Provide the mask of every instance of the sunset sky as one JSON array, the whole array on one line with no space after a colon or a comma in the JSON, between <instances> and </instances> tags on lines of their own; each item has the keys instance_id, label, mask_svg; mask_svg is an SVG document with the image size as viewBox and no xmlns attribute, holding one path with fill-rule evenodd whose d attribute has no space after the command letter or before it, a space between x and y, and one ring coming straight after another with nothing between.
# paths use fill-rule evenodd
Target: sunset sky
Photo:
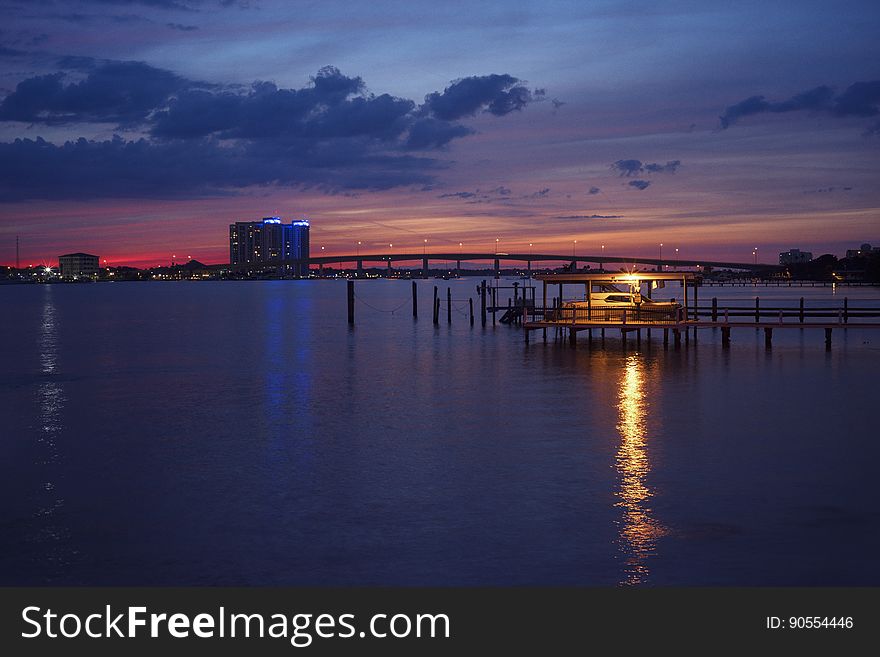
<instances>
[{"instance_id":1,"label":"sunset sky","mask_svg":"<svg viewBox=\"0 0 880 657\"><path fill-rule=\"evenodd\" d=\"M457 250L460 241L467 250L528 250L569 253L596 254L655 256L662 241L664 255L751 262L754 246L763 262L776 263L778 252L793 247L837 255L866 241L880 244L880 9L876 1L753 1L403 2L321 2L181 0L0 0L0 263L14 264L16 234L21 238L22 264L55 263L59 254L74 251L94 252L112 264L153 265L189 255L208 264L228 261L227 223L275 215L312 221L312 252L337 253L399 249Z\"/></svg>"}]
</instances>

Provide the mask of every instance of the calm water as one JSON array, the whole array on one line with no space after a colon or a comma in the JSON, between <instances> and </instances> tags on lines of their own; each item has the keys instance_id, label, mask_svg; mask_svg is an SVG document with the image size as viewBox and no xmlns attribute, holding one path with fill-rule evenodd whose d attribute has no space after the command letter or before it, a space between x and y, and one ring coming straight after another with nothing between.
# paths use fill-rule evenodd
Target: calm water
<instances>
[{"instance_id":1,"label":"calm water","mask_svg":"<svg viewBox=\"0 0 880 657\"><path fill-rule=\"evenodd\" d=\"M880 585L876 383L880 372L880 332L835 330L833 350L825 353L822 331L776 331L772 352L764 351L763 332L736 330L728 351L710 331L681 351L664 350L659 340L624 350L617 338L592 348L537 340L525 348L521 332L503 325L471 328L462 314L478 280L449 281L456 299L453 325L432 326L429 311L432 281L420 282L422 318L412 322L407 281L358 282L357 327L350 331L345 320L344 282L139 283L0 287L0 413L0 584L619 585ZM830 289L702 289L700 298L807 297L807 303L841 303ZM880 306L878 291L849 289L850 303Z\"/></svg>"}]
</instances>

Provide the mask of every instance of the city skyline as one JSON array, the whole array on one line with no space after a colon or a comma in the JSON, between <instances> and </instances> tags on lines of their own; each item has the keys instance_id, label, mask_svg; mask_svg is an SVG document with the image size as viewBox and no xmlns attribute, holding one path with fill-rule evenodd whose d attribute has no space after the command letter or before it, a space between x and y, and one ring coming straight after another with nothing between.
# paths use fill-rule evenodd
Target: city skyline
<instances>
[{"instance_id":1,"label":"city skyline","mask_svg":"<svg viewBox=\"0 0 880 657\"><path fill-rule=\"evenodd\" d=\"M0 35L0 263L13 264L16 235L21 235L21 264L47 263L70 251L99 252L108 265L151 266L183 252L207 264L228 260L227 224L273 216L312 220L312 253L383 252L390 243L410 251L467 249L540 251L589 254L652 256L662 241L670 256L749 262L758 246L758 260L772 264L788 248L839 255L864 242L876 243L880 194L877 185L880 78L873 45L880 15L868 2L802 2L795 16L784 3L595 3L587 7L561 2L537 6L492 3L470 8L465 22L457 5L385 2L369 8L332 3L296 12L281 2L106 2L83 0L67 4L0 2L8 26Z\"/></svg>"}]
</instances>

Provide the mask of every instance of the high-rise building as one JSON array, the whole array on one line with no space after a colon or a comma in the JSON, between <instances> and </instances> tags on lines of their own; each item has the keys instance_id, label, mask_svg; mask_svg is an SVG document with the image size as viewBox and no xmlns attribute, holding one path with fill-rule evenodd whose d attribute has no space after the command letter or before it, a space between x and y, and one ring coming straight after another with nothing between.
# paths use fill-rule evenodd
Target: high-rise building
<instances>
[{"instance_id":1,"label":"high-rise building","mask_svg":"<svg viewBox=\"0 0 880 657\"><path fill-rule=\"evenodd\" d=\"M243 270L262 270L273 269L298 276L307 276L309 271L309 222L304 219L285 224L277 217L269 217L258 221L235 222L229 226L230 263L233 268Z\"/></svg>"},{"instance_id":2,"label":"high-rise building","mask_svg":"<svg viewBox=\"0 0 880 657\"><path fill-rule=\"evenodd\" d=\"M83 278L92 278L98 275L99 261L99 256L82 253L74 253L58 256L62 277L70 279Z\"/></svg>"}]
</instances>

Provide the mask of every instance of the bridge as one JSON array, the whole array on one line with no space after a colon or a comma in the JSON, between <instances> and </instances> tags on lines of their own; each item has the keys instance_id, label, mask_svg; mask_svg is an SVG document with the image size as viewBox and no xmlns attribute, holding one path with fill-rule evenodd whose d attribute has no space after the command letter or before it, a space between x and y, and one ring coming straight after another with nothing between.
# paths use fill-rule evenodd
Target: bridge
<instances>
[{"instance_id":1,"label":"bridge","mask_svg":"<svg viewBox=\"0 0 880 657\"><path fill-rule=\"evenodd\" d=\"M376 254L356 254L309 257L309 263L321 267L330 264L354 263L358 271L363 270L365 263L385 263L389 269L396 263L421 261L421 270L426 276L431 261L456 262L455 270L461 270L461 262L488 261L493 262L495 273L500 272L502 262L525 263L527 270L531 271L533 263L563 262L572 265L591 263L600 265L604 269L604 264L623 265L644 265L653 266L658 270L665 265L671 268L688 267L710 267L718 269L730 269L753 271L782 270L783 266L758 263L729 262L695 259L665 259L630 256L543 254L539 253L507 253L457 252L421 253L417 252Z\"/></svg>"}]
</instances>

